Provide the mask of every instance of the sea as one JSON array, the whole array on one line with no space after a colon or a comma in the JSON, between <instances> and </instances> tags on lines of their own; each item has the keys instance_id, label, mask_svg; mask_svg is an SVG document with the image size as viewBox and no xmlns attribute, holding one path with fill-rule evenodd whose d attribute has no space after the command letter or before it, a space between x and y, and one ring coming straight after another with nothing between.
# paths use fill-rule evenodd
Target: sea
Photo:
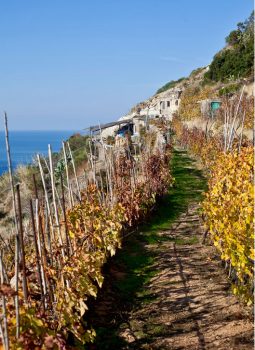
<instances>
[{"instance_id":1,"label":"sea","mask_svg":"<svg viewBox=\"0 0 255 350\"><path fill-rule=\"evenodd\" d=\"M9 138L11 155L12 161L12 165L13 169L17 168L20 165L26 165L32 163L34 158L35 158L36 154L47 155L48 153L48 144L50 144L53 152L59 152L62 146L62 141L66 140L76 132L74 131L9 131ZM5 135L4 131L0 131L0 175L1 175L8 170L8 165L7 160L5 140Z\"/></svg>"}]
</instances>

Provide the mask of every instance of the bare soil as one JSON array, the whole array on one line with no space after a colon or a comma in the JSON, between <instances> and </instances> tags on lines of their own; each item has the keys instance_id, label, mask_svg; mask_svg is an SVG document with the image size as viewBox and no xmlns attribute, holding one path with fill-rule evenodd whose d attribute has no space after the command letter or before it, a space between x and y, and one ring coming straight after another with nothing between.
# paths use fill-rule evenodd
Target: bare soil
<instances>
[{"instance_id":1,"label":"bare soil","mask_svg":"<svg viewBox=\"0 0 255 350\"><path fill-rule=\"evenodd\" d=\"M193 206L175 222L175 227L168 232L164 231L164 235L174 235L175 242L165 241L152 248L160 253L156 259L154 267L158 272L146 287L148 291L152 292L155 298L152 302L132 311L129 320L130 327L119 333L123 337L131 344L126 349L223 349L253 349L253 324L249 316L249 310L240 304L236 297L232 295L225 273L212 247L203 245L199 242L191 244L190 239L194 234L202 240L202 235L199 218L196 212L197 206ZM147 343L146 338L150 335L151 340ZM179 237L179 244L175 243Z\"/></svg>"}]
</instances>

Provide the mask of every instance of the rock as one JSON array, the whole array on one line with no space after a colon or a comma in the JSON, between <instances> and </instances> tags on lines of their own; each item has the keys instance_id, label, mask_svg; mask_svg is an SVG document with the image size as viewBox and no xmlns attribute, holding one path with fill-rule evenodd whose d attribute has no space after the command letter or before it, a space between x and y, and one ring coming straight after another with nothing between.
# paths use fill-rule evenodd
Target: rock
<instances>
[{"instance_id":1,"label":"rock","mask_svg":"<svg viewBox=\"0 0 255 350\"><path fill-rule=\"evenodd\" d=\"M119 334L119 336L125 339L125 341L128 341L126 342L131 343L135 341L136 340L134 336L133 336L131 331L128 327L128 329L126 329Z\"/></svg>"}]
</instances>

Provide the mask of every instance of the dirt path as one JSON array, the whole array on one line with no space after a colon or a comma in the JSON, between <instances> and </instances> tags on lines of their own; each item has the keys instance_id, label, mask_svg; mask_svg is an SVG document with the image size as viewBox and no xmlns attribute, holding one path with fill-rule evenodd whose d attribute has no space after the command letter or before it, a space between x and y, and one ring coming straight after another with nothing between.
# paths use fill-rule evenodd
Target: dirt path
<instances>
[{"instance_id":1,"label":"dirt path","mask_svg":"<svg viewBox=\"0 0 255 350\"><path fill-rule=\"evenodd\" d=\"M220 349L253 349L253 324L249 315L250 310L242 306L232 294L225 272L212 246L201 244L203 232L198 215L199 202L202 192L205 187L205 180L200 171L196 169L195 164L184 152L176 151L173 160L173 173L176 179L175 188L170 191L169 195L160 206L156 215L149 224L140 229L136 234L129 238L124 247L109 265L106 271L106 281L102 292L90 317L90 321L96 328L98 336L96 342L90 349L190 349Z\"/></svg>"}]
</instances>

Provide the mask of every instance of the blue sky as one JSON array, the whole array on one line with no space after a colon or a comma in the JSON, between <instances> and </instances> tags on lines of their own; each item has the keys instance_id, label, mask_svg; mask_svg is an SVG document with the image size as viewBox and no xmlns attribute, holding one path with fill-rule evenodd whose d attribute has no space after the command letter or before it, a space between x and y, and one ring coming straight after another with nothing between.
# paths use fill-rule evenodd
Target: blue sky
<instances>
[{"instance_id":1,"label":"blue sky","mask_svg":"<svg viewBox=\"0 0 255 350\"><path fill-rule=\"evenodd\" d=\"M237 23L246 19L253 9L253 2L248 0L91 0L9 0L0 2L0 111L7 110L11 129L29 130L58 129L80 130L90 125L114 120L128 112L133 105L151 96L160 86L169 81L187 75L195 68L209 64L215 53L224 46L224 39Z\"/></svg>"}]
</instances>

